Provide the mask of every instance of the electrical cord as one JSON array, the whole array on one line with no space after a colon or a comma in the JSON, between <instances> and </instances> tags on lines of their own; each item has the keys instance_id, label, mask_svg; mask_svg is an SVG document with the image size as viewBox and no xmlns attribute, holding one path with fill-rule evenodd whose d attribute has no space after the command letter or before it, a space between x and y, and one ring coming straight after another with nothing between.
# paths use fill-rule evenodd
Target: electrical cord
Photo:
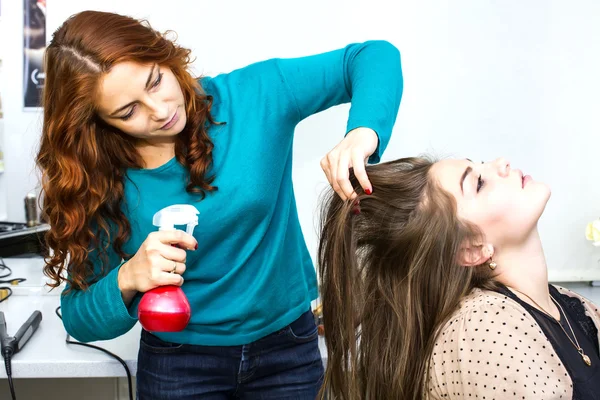
<instances>
[{"instance_id":1,"label":"electrical cord","mask_svg":"<svg viewBox=\"0 0 600 400\"><path fill-rule=\"evenodd\" d=\"M18 285L18 284L23 282L26 281L26 278L12 278L14 279L0 280L0 283L8 283L12 285Z\"/></svg>"},{"instance_id":2,"label":"electrical cord","mask_svg":"<svg viewBox=\"0 0 600 400\"><path fill-rule=\"evenodd\" d=\"M12 367L11 362L14 351L13 347L7 346L2 349L2 357L3 357L11 395L12 400L16 400L16 396L12 374ZM0 275L0 284L4 284L8 283L12 285L16 285L27 280L24 278L2 279L9 277L12 273L11 268L6 265L3 258L0 257L0 272L5 272ZM0 303L5 301L13 294L13 290L7 286L0 286Z\"/></svg>"},{"instance_id":3,"label":"electrical cord","mask_svg":"<svg viewBox=\"0 0 600 400\"><path fill-rule=\"evenodd\" d=\"M0 273L2 273L0 276L0 284L6 284L17 285L23 282L27 280L24 278L2 279L9 277L12 273L11 268L6 265L3 258L0 257ZM13 293L12 289L7 286L0 286L0 303L8 299Z\"/></svg>"},{"instance_id":4,"label":"electrical cord","mask_svg":"<svg viewBox=\"0 0 600 400\"><path fill-rule=\"evenodd\" d=\"M0 303L7 300L11 295L12 297L13 292L12 288L8 286L0 286ZM0 280L0 284L9 283L14 286L18 285L20 283L26 281L26 279L24 278L13 278L15 279L4 280Z\"/></svg>"},{"instance_id":5,"label":"electrical cord","mask_svg":"<svg viewBox=\"0 0 600 400\"><path fill-rule=\"evenodd\" d=\"M1 288L0 286L0 303L7 300L13 293L12 289L11 288L6 286L2 286Z\"/></svg>"},{"instance_id":6,"label":"electrical cord","mask_svg":"<svg viewBox=\"0 0 600 400\"><path fill-rule=\"evenodd\" d=\"M4 259L0 257L0 271L7 271L5 274L1 275L0 274L0 279L5 278L11 275L12 274L12 270L5 264Z\"/></svg>"},{"instance_id":7,"label":"electrical cord","mask_svg":"<svg viewBox=\"0 0 600 400\"><path fill-rule=\"evenodd\" d=\"M12 360L12 351L6 348L2 351L2 355L4 359L5 367L10 389L12 400L16 400L16 396L14 386L12 375L11 358Z\"/></svg>"},{"instance_id":8,"label":"electrical cord","mask_svg":"<svg viewBox=\"0 0 600 400\"><path fill-rule=\"evenodd\" d=\"M66 343L95 349L101 351L110 356L116 359L124 368L126 372L128 383L128 389L129 399L133 400L132 384L132 380L131 373L125 361L118 356L111 352L101 347L89 344L76 341L70 339L70 335L68 333L66 336ZM55 311L56 315L62 320L62 316L60 312L61 306L58 306Z\"/></svg>"}]
</instances>

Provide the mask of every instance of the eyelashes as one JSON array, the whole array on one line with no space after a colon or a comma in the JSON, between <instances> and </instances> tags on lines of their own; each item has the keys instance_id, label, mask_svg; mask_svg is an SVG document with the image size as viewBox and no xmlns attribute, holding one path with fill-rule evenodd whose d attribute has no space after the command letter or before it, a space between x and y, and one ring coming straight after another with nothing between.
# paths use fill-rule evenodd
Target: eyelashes
<instances>
[{"instance_id":1,"label":"eyelashes","mask_svg":"<svg viewBox=\"0 0 600 400\"><path fill-rule=\"evenodd\" d=\"M161 83L163 75L163 73L159 73L158 77L157 78L154 83L153 82L152 88L156 87Z\"/></svg>"},{"instance_id":2,"label":"eyelashes","mask_svg":"<svg viewBox=\"0 0 600 400\"><path fill-rule=\"evenodd\" d=\"M480 174L478 178L477 185L477 193L482 189L485 183L486 182L482 179L482 175ZM481 160L481 164L483 164L486 162L482 161Z\"/></svg>"},{"instance_id":3,"label":"eyelashes","mask_svg":"<svg viewBox=\"0 0 600 400\"><path fill-rule=\"evenodd\" d=\"M131 110L127 115L120 117L121 120L126 121L132 116L136 107L135 104L131 109Z\"/></svg>"},{"instance_id":4,"label":"eyelashes","mask_svg":"<svg viewBox=\"0 0 600 400\"><path fill-rule=\"evenodd\" d=\"M129 113L127 115L120 117L121 120L126 121L130 119L133 115L136 109L136 105L134 105L131 109ZM157 78L153 83L151 87L152 89L157 87L159 86L161 82L163 77L163 73L159 73Z\"/></svg>"},{"instance_id":5,"label":"eyelashes","mask_svg":"<svg viewBox=\"0 0 600 400\"><path fill-rule=\"evenodd\" d=\"M483 187L485 183L485 181L483 180L481 175L479 175L477 183L477 192L479 192Z\"/></svg>"}]
</instances>

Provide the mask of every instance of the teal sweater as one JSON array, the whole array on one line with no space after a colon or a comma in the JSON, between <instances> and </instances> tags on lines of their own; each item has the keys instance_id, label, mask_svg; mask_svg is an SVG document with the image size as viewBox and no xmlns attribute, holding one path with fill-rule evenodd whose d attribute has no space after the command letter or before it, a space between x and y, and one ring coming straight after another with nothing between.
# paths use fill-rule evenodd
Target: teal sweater
<instances>
[{"instance_id":1,"label":"teal sweater","mask_svg":"<svg viewBox=\"0 0 600 400\"><path fill-rule=\"evenodd\" d=\"M123 249L129 254L134 254L150 232L158 230L151 224L154 213L171 204L192 204L200 211L199 224L193 232L198 244L197 251L188 251L183 288L193 310L189 326L182 332L157 334L163 340L180 343L207 345L237 345L249 343L285 327L309 309L311 301L318 295L315 269L305 243L298 218L292 182L292 153L295 126L305 118L336 105L352 102L346 132L358 127L369 127L379 135L379 145L369 162L377 163L389 140L399 107L403 86L399 51L386 41L371 41L318 55L293 59L274 59L254 64L227 74L200 80L204 90L215 98L212 111L215 120L227 123L209 128L209 134L214 143L214 163L210 172L216 176L214 183L219 189L200 201L185 191L188 171L174 159L155 169L128 169L122 208L131 224L131 236ZM109 265L103 266L95 253L89 254L97 271L103 268L106 273L87 290L63 292L61 304L65 328L72 337L84 342L110 339L124 334L136 324L140 293L127 308L117 285L117 276L122 260L109 248Z\"/></svg>"}]
</instances>

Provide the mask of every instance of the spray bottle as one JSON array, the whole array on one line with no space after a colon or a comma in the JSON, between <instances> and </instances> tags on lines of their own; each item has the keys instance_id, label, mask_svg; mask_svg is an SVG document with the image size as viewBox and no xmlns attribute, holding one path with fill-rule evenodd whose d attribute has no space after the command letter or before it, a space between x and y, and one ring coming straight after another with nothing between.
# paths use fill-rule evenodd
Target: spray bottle
<instances>
[{"instance_id":1,"label":"spray bottle","mask_svg":"<svg viewBox=\"0 0 600 400\"><path fill-rule=\"evenodd\" d=\"M148 291L143 295L138 308L138 318L143 328L150 332L175 332L182 331L188 324L191 314L191 308L187 298L179 286L167 285L157 287ZM192 235L195 227L198 223L198 217L199 211L192 205L172 205L157 212L153 218L153 225L159 227L159 231L174 230L176 225L187 225L186 233Z\"/></svg>"}]
</instances>

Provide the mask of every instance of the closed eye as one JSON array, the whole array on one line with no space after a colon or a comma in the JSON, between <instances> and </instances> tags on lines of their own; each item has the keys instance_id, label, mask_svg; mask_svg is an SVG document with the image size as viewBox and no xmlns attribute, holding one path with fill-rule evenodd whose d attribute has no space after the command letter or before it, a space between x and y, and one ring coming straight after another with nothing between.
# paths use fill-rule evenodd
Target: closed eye
<instances>
[{"instance_id":1,"label":"closed eye","mask_svg":"<svg viewBox=\"0 0 600 400\"><path fill-rule=\"evenodd\" d=\"M129 113L124 116L118 118L122 119L120 120L126 121L130 119L133 115L135 111L136 107L135 104L131 109ZM159 73L155 81L152 83L151 88L154 88L159 86L161 82L163 77L163 73Z\"/></svg>"},{"instance_id":2,"label":"closed eye","mask_svg":"<svg viewBox=\"0 0 600 400\"><path fill-rule=\"evenodd\" d=\"M485 181L483 180L481 175L479 175L477 183L477 192L479 192L481 190L485 183Z\"/></svg>"},{"instance_id":3,"label":"closed eye","mask_svg":"<svg viewBox=\"0 0 600 400\"><path fill-rule=\"evenodd\" d=\"M157 78L153 83L151 87L152 88L154 88L160 85L161 81L162 81L163 73L159 73Z\"/></svg>"},{"instance_id":4,"label":"closed eye","mask_svg":"<svg viewBox=\"0 0 600 400\"><path fill-rule=\"evenodd\" d=\"M131 107L131 109L129 113L121 117L118 118L121 119L121 120L126 121L132 117L136 108L136 105L133 105L133 107Z\"/></svg>"}]
</instances>

